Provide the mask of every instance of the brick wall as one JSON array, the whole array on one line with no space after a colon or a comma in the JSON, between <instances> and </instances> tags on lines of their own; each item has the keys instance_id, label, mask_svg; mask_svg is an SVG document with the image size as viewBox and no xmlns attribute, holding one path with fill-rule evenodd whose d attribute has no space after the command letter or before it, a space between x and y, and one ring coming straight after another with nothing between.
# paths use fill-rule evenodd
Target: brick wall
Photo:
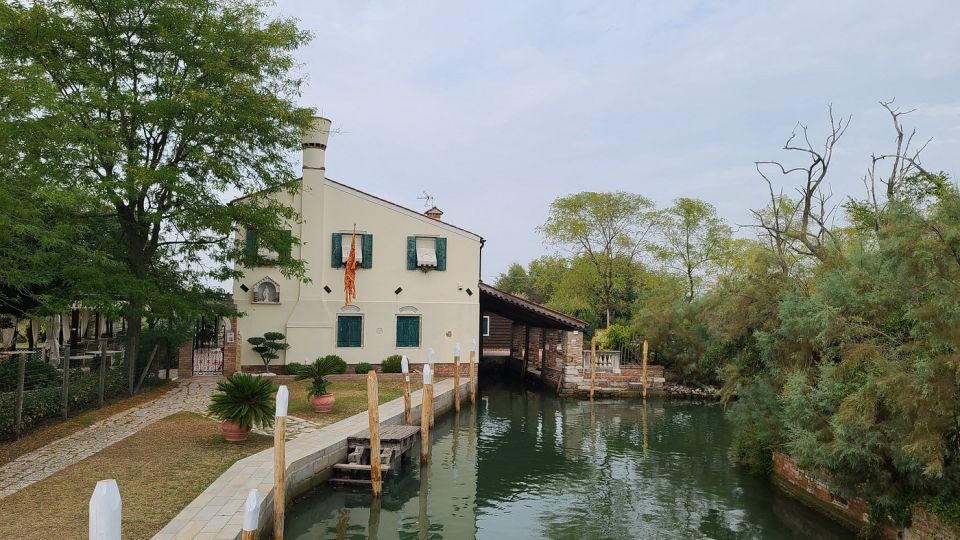
<instances>
[{"instance_id":1,"label":"brick wall","mask_svg":"<svg viewBox=\"0 0 960 540\"><path fill-rule=\"evenodd\" d=\"M239 356L240 352L241 335L238 329L236 316L231 316L230 321L230 328L234 335L234 342L225 341L223 355L223 372L225 376L229 376L237 371L237 366L241 365Z\"/></svg>"},{"instance_id":2,"label":"brick wall","mask_svg":"<svg viewBox=\"0 0 960 540\"><path fill-rule=\"evenodd\" d=\"M856 529L869 523L869 504L864 499L858 498L845 499L834 494L824 479L800 468L790 456L775 451L773 458L773 481L794 496L806 502L815 508ZM960 538L960 530L920 507L915 507L912 511L912 522L910 527L900 530L888 524L881 527L880 537L888 539L925 540L955 540Z\"/></svg>"},{"instance_id":3,"label":"brick wall","mask_svg":"<svg viewBox=\"0 0 960 540\"><path fill-rule=\"evenodd\" d=\"M193 341L191 337L185 344L181 346L178 352L178 378L182 379L193 375Z\"/></svg>"}]
</instances>

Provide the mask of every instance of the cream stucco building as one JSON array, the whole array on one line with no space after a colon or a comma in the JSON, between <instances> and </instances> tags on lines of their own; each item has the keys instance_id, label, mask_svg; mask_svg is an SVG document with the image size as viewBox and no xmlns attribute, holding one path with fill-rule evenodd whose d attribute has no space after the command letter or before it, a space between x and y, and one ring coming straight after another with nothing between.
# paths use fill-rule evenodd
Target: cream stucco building
<instances>
[{"instance_id":1,"label":"cream stucco building","mask_svg":"<svg viewBox=\"0 0 960 540\"><path fill-rule=\"evenodd\" d=\"M301 221L288 224L292 234L301 240L292 253L306 261L309 283L284 278L276 268L268 266L243 269L244 277L234 281L233 296L237 309L244 315L237 320L237 341L241 365L247 370L263 364L246 340L272 330L284 333L290 346L270 367L292 362L304 363L327 354L338 354L350 364L368 362L375 365L391 354L406 354L416 363L424 362L429 348L437 350L437 363L451 362L454 343L461 343L465 352L480 332L479 281L482 237L439 220L439 211L423 213L403 207L325 177L324 159L331 121L317 117L311 130L304 136L302 188L273 196L297 210ZM354 225L357 233L356 301L344 306L344 266ZM240 230L241 239L256 245L256 232Z\"/></svg>"}]
</instances>

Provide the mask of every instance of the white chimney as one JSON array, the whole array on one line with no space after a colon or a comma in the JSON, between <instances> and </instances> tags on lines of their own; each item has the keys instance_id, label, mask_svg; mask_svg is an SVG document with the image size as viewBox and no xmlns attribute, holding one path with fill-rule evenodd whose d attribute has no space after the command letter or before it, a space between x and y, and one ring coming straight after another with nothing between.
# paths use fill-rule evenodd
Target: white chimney
<instances>
[{"instance_id":1,"label":"white chimney","mask_svg":"<svg viewBox=\"0 0 960 540\"><path fill-rule=\"evenodd\" d=\"M302 180L299 212L301 216L300 235L301 244L300 253L301 258L310 262L329 260L330 247L328 243L330 236L324 229L325 201L325 152L332 122L326 118L314 117L310 126L302 135L303 161ZM319 268L311 267L313 282L300 287L300 299L322 297L326 294L322 288L326 283L322 274L324 266L319 264Z\"/></svg>"},{"instance_id":2,"label":"white chimney","mask_svg":"<svg viewBox=\"0 0 960 540\"><path fill-rule=\"evenodd\" d=\"M303 165L305 180L306 180L307 169L324 171L325 167L325 152L330 131L331 125L331 120L320 117L314 117L310 127L304 132L302 140L303 156ZM319 177L323 178L323 172Z\"/></svg>"}]
</instances>

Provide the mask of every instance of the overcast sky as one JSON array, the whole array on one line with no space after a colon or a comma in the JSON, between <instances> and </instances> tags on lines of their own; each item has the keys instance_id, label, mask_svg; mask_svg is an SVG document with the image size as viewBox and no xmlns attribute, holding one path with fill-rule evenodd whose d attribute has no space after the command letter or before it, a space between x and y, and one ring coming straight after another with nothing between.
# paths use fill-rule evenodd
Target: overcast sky
<instances>
[{"instance_id":1,"label":"overcast sky","mask_svg":"<svg viewBox=\"0 0 960 540\"><path fill-rule=\"evenodd\" d=\"M299 54L307 80L301 102L330 118L342 132L330 139L327 155L327 176L412 208L424 208L417 195L428 190L448 221L485 237L483 279L490 282L510 264L551 252L534 229L545 221L551 200L576 192L622 190L643 194L664 208L676 197L697 197L712 203L733 224L751 224L749 209L764 206L767 192L753 166L753 161L787 157L779 149L798 121L808 123L815 136L825 132L827 104L854 120L836 155L831 182L835 194L858 193L870 153L890 150L894 131L877 101L894 98L905 107L919 109L905 120L922 138L933 137L923 162L930 168L955 173L960 169L960 26L955 1L715 1L579 2L575 1L391 2L280 0L274 14L296 17L315 37Z\"/></svg>"}]
</instances>

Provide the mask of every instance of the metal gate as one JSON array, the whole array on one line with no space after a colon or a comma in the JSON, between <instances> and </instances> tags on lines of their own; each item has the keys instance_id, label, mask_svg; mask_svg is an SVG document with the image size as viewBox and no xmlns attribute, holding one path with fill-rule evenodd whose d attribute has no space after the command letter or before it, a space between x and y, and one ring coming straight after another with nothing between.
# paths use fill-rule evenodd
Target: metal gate
<instances>
[{"instance_id":1,"label":"metal gate","mask_svg":"<svg viewBox=\"0 0 960 540\"><path fill-rule=\"evenodd\" d=\"M225 328L220 322L220 318L215 318L211 323L202 318L197 324L193 344L193 375L217 375L223 373L223 366L225 335Z\"/></svg>"}]
</instances>

